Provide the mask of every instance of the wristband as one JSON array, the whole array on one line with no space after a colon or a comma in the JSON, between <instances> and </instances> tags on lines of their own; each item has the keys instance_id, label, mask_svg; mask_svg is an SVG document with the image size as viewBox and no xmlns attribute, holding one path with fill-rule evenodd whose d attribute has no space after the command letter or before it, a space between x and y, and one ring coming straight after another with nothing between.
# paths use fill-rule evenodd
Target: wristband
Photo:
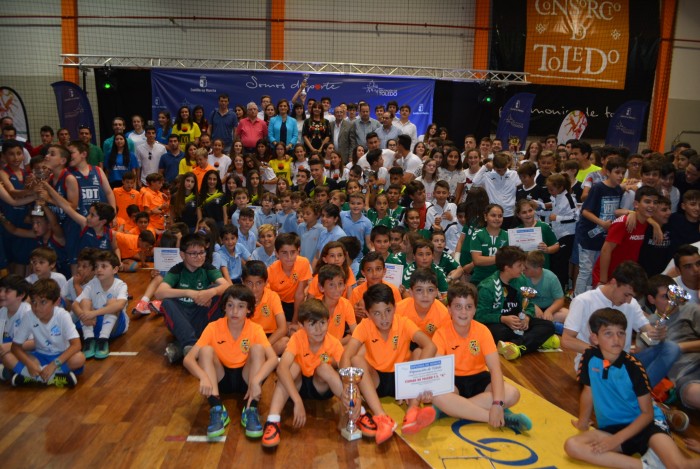
<instances>
[{"instance_id":1,"label":"wristband","mask_svg":"<svg viewBox=\"0 0 700 469\"><path fill-rule=\"evenodd\" d=\"M497 406L504 407L504 401L495 400L492 402L492 406L499 405Z\"/></svg>"},{"instance_id":2,"label":"wristband","mask_svg":"<svg viewBox=\"0 0 700 469\"><path fill-rule=\"evenodd\" d=\"M61 367L63 363L59 360L61 359L56 358L53 363L58 368L60 368Z\"/></svg>"}]
</instances>

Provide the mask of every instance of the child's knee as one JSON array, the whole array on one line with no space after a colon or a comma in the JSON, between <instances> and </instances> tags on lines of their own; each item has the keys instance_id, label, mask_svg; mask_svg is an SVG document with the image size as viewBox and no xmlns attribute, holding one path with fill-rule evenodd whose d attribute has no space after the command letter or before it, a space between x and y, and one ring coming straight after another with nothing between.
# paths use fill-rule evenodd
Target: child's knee
<instances>
[{"instance_id":1,"label":"child's knee","mask_svg":"<svg viewBox=\"0 0 700 469\"><path fill-rule=\"evenodd\" d=\"M86 358L82 351L79 351L69 358L67 362L68 367L72 370L75 370L82 367L86 363Z\"/></svg>"},{"instance_id":2,"label":"child's knee","mask_svg":"<svg viewBox=\"0 0 700 469\"><path fill-rule=\"evenodd\" d=\"M215 354L213 347L207 345L200 348L199 350L197 359L199 363L211 362Z\"/></svg>"}]
</instances>

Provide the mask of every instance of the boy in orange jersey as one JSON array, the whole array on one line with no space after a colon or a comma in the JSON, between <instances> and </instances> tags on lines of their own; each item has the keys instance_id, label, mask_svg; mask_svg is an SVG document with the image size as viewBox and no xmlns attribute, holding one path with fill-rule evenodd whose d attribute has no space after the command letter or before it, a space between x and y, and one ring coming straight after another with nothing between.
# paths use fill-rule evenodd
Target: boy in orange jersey
<instances>
[{"instance_id":1,"label":"boy in orange jersey","mask_svg":"<svg viewBox=\"0 0 700 469\"><path fill-rule=\"evenodd\" d=\"M142 206L142 194L135 189L136 181L136 175L130 171L124 173L122 176L122 187L115 188L113 191L116 202L117 213L122 217L126 216L128 206L133 205L137 205L140 209Z\"/></svg>"},{"instance_id":2,"label":"boy in orange jersey","mask_svg":"<svg viewBox=\"0 0 700 469\"><path fill-rule=\"evenodd\" d=\"M146 179L148 186L142 189L142 201L143 211L147 212L150 216L150 224L157 230L157 234L161 234L165 226L165 215L169 213L169 204L167 196L161 191L164 181L163 174L154 173L147 176Z\"/></svg>"},{"instance_id":3,"label":"boy in orange jersey","mask_svg":"<svg viewBox=\"0 0 700 469\"><path fill-rule=\"evenodd\" d=\"M438 296L437 275L428 268L418 268L412 274L410 280L410 290L411 296L400 301L396 306L396 314L408 318L422 330L430 339L438 329L444 327L450 323L450 317L444 304L435 298ZM411 343L412 359L416 360L421 353L420 349Z\"/></svg>"},{"instance_id":4,"label":"boy in orange jersey","mask_svg":"<svg viewBox=\"0 0 700 469\"><path fill-rule=\"evenodd\" d=\"M155 236L151 231L147 230L137 235L128 233L114 232L114 235L121 254L122 260L119 271L124 271L133 272L139 267L146 268L146 262L153 259L153 251L155 244Z\"/></svg>"},{"instance_id":5,"label":"boy in orange jersey","mask_svg":"<svg viewBox=\"0 0 700 469\"><path fill-rule=\"evenodd\" d=\"M299 256L301 242L299 236L295 233L282 233L275 239L275 248L278 260L271 265L268 270L268 278L270 289L279 295L285 314L286 320L296 326L297 322L297 314L298 306L305 300L305 291L312 276L310 263L306 258Z\"/></svg>"},{"instance_id":6,"label":"boy in orange jersey","mask_svg":"<svg viewBox=\"0 0 700 469\"><path fill-rule=\"evenodd\" d=\"M526 415L513 413L508 409L517 403L520 397L518 389L504 381L497 350L492 336L487 327L473 320L476 311L477 297L476 288L470 284L455 284L448 288L448 310L452 321L433 335L433 341L437 347L437 355L454 354L455 372L455 392L432 397L434 405L449 416L487 423L491 426L497 428L505 426L519 433L530 429L532 425L530 420Z\"/></svg>"},{"instance_id":7,"label":"boy in orange jersey","mask_svg":"<svg viewBox=\"0 0 700 469\"><path fill-rule=\"evenodd\" d=\"M306 424L306 414L303 400L327 400L335 396L340 398L343 388L337 367L343 352L343 347L337 338L328 332L329 324L329 312L321 300L309 299L299 306L298 317L302 327L292 335L277 368L278 381L273 392L269 415L265 424L262 445L268 448L276 447L280 441L280 429L281 413L287 400L291 399L294 404L294 415L293 424L294 428L300 428Z\"/></svg>"},{"instance_id":8,"label":"boy in orange jersey","mask_svg":"<svg viewBox=\"0 0 700 469\"><path fill-rule=\"evenodd\" d=\"M340 340L343 345L346 345L349 341L353 332L357 325L352 305L347 299L343 297L346 281L345 271L337 265L327 264L320 268L318 276L319 288L323 295L322 300L329 313L329 318L328 333ZM346 323L350 331L350 335L344 336L345 333Z\"/></svg>"},{"instance_id":9,"label":"boy in orange jersey","mask_svg":"<svg viewBox=\"0 0 700 469\"><path fill-rule=\"evenodd\" d=\"M341 358L340 369L349 366L362 368L364 372L363 378L359 384L362 395L374 416L362 410L358 425L364 436L375 438L378 445L391 438L396 427L396 422L384 411L379 397L395 396L394 364L407 361L411 358L410 343L415 342L421 349L421 359L433 357L436 351L435 345L413 322L406 318L395 314L395 306L394 293L388 285L378 284L369 288L363 298L368 314L368 319L361 322L355 330ZM435 420L435 411L431 406L420 408L418 399L411 399L402 427L403 433L415 433ZM364 344L366 350L366 354L358 354Z\"/></svg>"},{"instance_id":10,"label":"boy in orange jersey","mask_svg":"<svg viewBox=\"0 0 700 469\"><path fill-rule=\"evenodd\" d=\"M261 326L249 320L255 309L255 296L248 287L241 285L234 285L227 288L223 295L220 303L224 317L208 324L198 340L184 359L184 366L192 375L199 379L199 392L207 399L210 406L210 423L207 429L207 437L212 438L223 435L230 419L221 400L221 394L238 393L245 393L246 404L243 411L242 423L246 429L246 436L255 438L262 437L262 426L259 421L257 406L262 392L262 384L278 364L277 357Z\"/></svg>"},{"instance_id":11,"label":"boy in orange jersey","mask_svg":"<svg viewBox=\"0 0 700 469\"><path fill-rule=\"evenodd\" d=\"M261 261L249 261L242 269L241 282L253 291L256 301L255 314L251 317L252 321L262 326L276 354L280 357L285 349L289 340L287 336L288 329L279 295L268 288L268 274L266 265Z\"/></svg>"},{"instance_id":12,"label":"boy in orange jersey","mask_svg":"<svg viewBox=\"0 0 700 469\"><path fill-rule=\"evenodd\" d=\"M363 257L360 263L360 270L366 281L357 285L353 290L350 298L350 302L354 309L356 320L360 320L367 317L367 313L364 303L363 296L369 287L378 284L384 284L391 288L394 295L395 303L398 304L401 300L401 293L397 287L383 280L386 273L385 263L383 255L376 251L372 251Z\"/></svg>"}]
</instances>

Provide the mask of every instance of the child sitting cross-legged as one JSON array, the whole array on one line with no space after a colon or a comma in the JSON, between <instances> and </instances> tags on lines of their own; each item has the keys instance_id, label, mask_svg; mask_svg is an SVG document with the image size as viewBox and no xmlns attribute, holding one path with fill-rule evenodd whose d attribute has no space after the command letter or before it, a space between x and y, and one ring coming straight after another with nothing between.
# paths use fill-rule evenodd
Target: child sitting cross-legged
<instances>
[{"instance_id":1,"label":"child sitting cross-legged","mask_svg":"<svg viewBox=\"0 0 700 469\"><path fill-rule=\"evenodd\" d=\"M472 284L455 284L448 289L448 309L451 320L448 325L438 330L433 336L433 341L437 347L437 355L455 354L455 392L432 397L434 405L449 416L486 423L495 428L506 426L520 432L531 429L531 421L526 415L513 413L508 409L519 401L520 395L518 389L504 381L496 348L490 331L482 324L474 320L477 301L477 290Z\"/></svg>"},{"instance_id":2,"label":"child sitting cross-legged","mask_svg":"<svg viewBox=\"0 0 700 469\"><path fill-rule=\"evenodd\" d=\"M81 351L80 338L69 313L58 306L60 298L60 288L53 279L40 279L30 288L30 299L31 311L25 312L15 329L10 355L4 357L5 368L12 370L11 385L16 386L36 382L55 385L73 387L77 384L76 374L80 374L86 359ZM35 348L31 351L25 351L24 344L30 340L34 340Z\"/></svg>"},{"instance_id":3,"label":"child sitting cross-legged","mask_svg":"<svg viewBox=\"0 0 700 469\"><path fill-rule=\"evenodd\" d=\"M263 429L260 423L257 406L262 392L262 384L278 364L277 357L261 326L249 320L255 310L255 296L248 287L241 285L234 285L227 288L220 301L223 317L207 325L199 338L184 359L184 366L192 375L199 379L199 392L207 399L210 406L210 421L206 435L211 438L223 435L230 419L221 399L221 394L238 393L244 394L245 405L241 422L245 428L246 437L260 438L263 434Z\"/></svg>"},{"instance_id":4,"label":"child sitting cross-legged","mask_svg":"<svg viewBox=\"0 0 700 469\"><path fill-rule=\"evenodd\" d=\"M363 436L374 437L378 445L390 439L396 427L396 422L384 411L379 397L395 396L394 365L411 359L410 343L415 342L421 350L421 360L435 356L436 348L432 341L410 320L395 314L395 306L394 293L390 287L380 283L369 288L362 297L369 317L358 325L344 351L340 364L340 368L351 366L362 368L365 374L359 384L363 398L374 415L362 411L358 424ZM411 399L401 430L405 433L415 433L431 424L435 418L435 410L430 406L421 408L419 399ZM366 352L363 354L358 353L364 344Z\"/></svg>"},{"instance_id":5,"label":"child sitting cross-legged","mask_svg":"<svg viewBox=\"0 0 700 469\"><path fill-rule=\"evenodd\" d=\"M499 353L509 360L517 359L521 354L534 352L539 348L559 348L559 339L554 334L554 326L552 322L535 316L534 305L530 302L524 307L521 287L528 285L523 273L526 254L517 246L504 246L497 251L495 257L495 265L498 270L479 284L479 296L477 306L476 319L488 328L497 344Z\"/></svg>"},{"instance_id":6,"label":"child sitting cross-legged","mask_svg":"<svg viewBox=\"0 0 700 469\"><path fill-rule=\"evenodd\" d=\"M99 251L95 256L95 276L85 287L82 292L73 303L73 310L80 320L84 338L83 351L86 358L106 359L109 355L109 339L119 337L128 330L129 320L125 310L128 300L128 294L127 285L121 280L115 277L119 270L120 262L114 253L107 251Z\"/></svg>"},{"instance_id":7,"label":"child sitting cross-legged","mask_svg":"<svg viewBox=\"0 0 700 469\"><path fill-rule=\"evenodd\" d=\"M7 365L8 361L12 362L17 360L12 357L10 350L16 329L25 313L31 310L30 304L26 301L31 285L23 278L19 275L15 274L10 274L0 279L0 324L3 329L2 336L0 336L0 355L4 367L0 379L6 381L12 378L13 374L12 367ZM25 350L34 350L34 340L28 340L24 345Z\"/></svg>"},{"instance_id":8,"label":"child sitting cross-legged","mask_svg":"<svg viewBox=\"0 0 700 469\"><path fill-rule=\"evenodd\" d=\"M579 416L571 422L581 433L566 440L564 449L570 457L601 467L671 467L700 468L700 459L688 459L683 455L670 435L668 425L661 410L654 404L645 370L636 359L624 351L627 322L626 316L620 311L610 308L602 308L593 313L589 319L590 339L594 346L585 351L579 368L578 379L583 388L581 393ZM598 429L589 430L590 418L594 410ZM641 462L632 456L636 453L642 454Z\"/></svg>"},{"instance_id":9,"label":"child sitting cross-legged","mask_svg":"<svg viewBox=\"0 0 700 469\"><path fill-rule=\"evenodd\" d=\"M262 445L269 448L279 446L281 429L280 430L281 413L287 400L291 399L294 404L293 428L301 428L306 422L305 400L327 400L335 396L340 398L343 388L337 368L343 352L343 346L337 338L328 333L329 325L329 312L321 300L310 299L299 305L298 316L301 328L292 335L277 367L278 381L274 390L267 420L265 424ZM326 266L325 268L335 268L339 270L336 266Z\"/></svg>"}]
</instances>

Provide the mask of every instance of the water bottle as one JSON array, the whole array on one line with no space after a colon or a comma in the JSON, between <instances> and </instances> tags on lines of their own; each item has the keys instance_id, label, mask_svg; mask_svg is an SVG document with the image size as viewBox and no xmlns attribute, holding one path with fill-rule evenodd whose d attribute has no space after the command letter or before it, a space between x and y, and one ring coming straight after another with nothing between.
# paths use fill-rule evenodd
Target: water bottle
<instances>
[{"instance_id":1,"label":"water bottle","mask_svg":"<svg viewBox=\"0 0 700 469\"><path fill-rule=\"evenodd\" d=\"M524 312L521 311L518 316L521 321L523 321L524 320L526 316ZM522 330L515 330L514 333L521 336L524 335L524 331Z\"/></svg>"}]
</instances>

